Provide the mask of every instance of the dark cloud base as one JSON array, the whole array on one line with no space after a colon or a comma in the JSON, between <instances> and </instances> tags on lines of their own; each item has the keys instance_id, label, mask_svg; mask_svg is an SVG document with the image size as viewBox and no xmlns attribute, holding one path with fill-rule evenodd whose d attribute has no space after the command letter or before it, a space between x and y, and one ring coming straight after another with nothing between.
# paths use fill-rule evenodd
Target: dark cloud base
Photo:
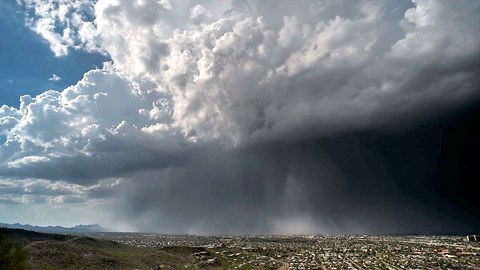
<instances>
[{"instance_id":1,"label":"dark cloud base","mask_svg":"<svg viewBox=\"0 0 480 270\"><path fill-rule=\"evenodd\" d=\"M480 159L477 157L480 150L480 129L478 125L480 122L480 106L478 102L476 105L469 108L461 114L452 116L450 121L444 124L447 128L440 130L442 139L441 150L437 163L437 170L434 176L434 185L435 189L444 198L457 204L468 212L474 215L478 221L480 214L480 198L477 183L480 178ZM480 228L477 221L477 229Z\"/></svg>"},{"instance_id":2,"label":"dark cloud base","mask_svg":"<svg viewBox=\"0 0 480 270\"><path fill-rule=\"evenodd\" d=\"M479 162L474 155L480 150L478 125L480 118L480 105L473 105L448 114L443 115L407 131L369 131L357 132L320 139L313 139L292 143L275 143L259 145L225 152L220 149L199 151L192 158L192 164L184 167L146 173L141 177L131 179L120 212L131 220L135 220L138 230L172 233L226 234L260 234L297 232L393 234L402 233L464 233L477 231L480 227L479 198L474 185L479 177Z\"/></svg>"}]
</instances>

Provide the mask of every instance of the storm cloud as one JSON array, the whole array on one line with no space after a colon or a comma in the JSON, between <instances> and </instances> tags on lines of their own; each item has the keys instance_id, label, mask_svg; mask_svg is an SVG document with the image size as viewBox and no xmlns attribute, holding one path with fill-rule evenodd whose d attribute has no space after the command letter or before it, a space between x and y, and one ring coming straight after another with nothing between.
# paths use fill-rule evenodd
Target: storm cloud
<instances>
[{"instance_id":1,"label":"storm cloud","mask_svg":"<svg viewBox=\"0 0 480 270\"><path fill-rule=\"evenodd\" d=\"M455 129L447 128L456 121L442 117L423 127L402 134L373 131L356 132L327 138L304 140L291 143L272 143L228 151L206 151L192 157L192 163L184 167L138 174L134 181L127 181L129 191L122 197L118 215L136 219L139 230L174 233L209 234L320 233L326 234L345 233L369 234L412 233L449 233L475 231L478 227L478 201L474 189L478 173L475 167L479 164L468 157L470 150L458 150L454 155L443 149L452 147L461 142L443 138L442 132L456 134L458 140L467 139ZM454 169L470 176L458 179L458 171L444 176L445 171ZM452 162L471 162L466 166L447 164ZM478 118L478 107L476 119L471 119L468 125L473 125ZM478 143L469 145L478 150Z\"/></svg>"},{"instance_id":2,"label":"storm cloud","mask_svg":"<svg viewBox=\"0 0 480 270\"><path fill-rule=\"evenodd\" d=\"M128 223L134 229L174 233L393 233L469 231L479 227L480 214L470 205L477 202L468 191L474 178L453 179L470 171L473 165L460 168L452 160L471 162L461 151L446 157L469 129L478 109L473 105L479 100L480 66L479 3L475 1L298 1L234 1L230 2L77 0L73 1L23 0L18 3L29 10L28 26L48 42L54 54L60 58L73 49L103 53L112 59L102 67L87 72L82 80L62 91L49 90L35 97L22 96L19 108L4 105L0 109L0 134L7 139L0 147L0 200L18 202L21 194L74 203L102 199L112 201L116 220ZM437 164L457 166L449 171ZM59 182L66 188L51 188ZM462 127L454 128L466 118ZM460 187L452 190L457 180Z\"/></svg>"}]
</instances>

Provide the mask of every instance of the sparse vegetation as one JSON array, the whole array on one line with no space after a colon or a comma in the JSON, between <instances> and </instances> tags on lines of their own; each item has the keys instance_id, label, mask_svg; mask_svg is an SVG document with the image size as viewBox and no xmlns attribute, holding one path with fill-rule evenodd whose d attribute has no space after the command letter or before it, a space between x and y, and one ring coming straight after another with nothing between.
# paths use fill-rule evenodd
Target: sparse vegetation
<instances>
[{"instance_id":1,"label":"sparse vegetation","mask_svg":"<svg viewBox=\"0 0 480 270\"><path fill-rule=\"evenodd\" d=\"M164 247L160 248L146 247L136 247L118 243L113 241L92 238L84 236L64 235L40 233L16 229L0 229L4 236L1 241L0 260L0 270L14 270L29 269L33 270L96 269L183 269L229 269L223 260L202 247ZM191 256L196 253L202 253L202 256Z\"/></svg>"},{"instance_id":2,"label":"sparse vegetation","mask_svg":"<svg viewBox=\"0 0 480 270\"><path fill-rule=\"evenodd\" d=\"M0 269L11 270L9 269L16 270L20 270L27 269L27 258L26 253L21 245L17 243L13 243L5 238L1 233L0 235Z\"/></svg>"}]
</instances>

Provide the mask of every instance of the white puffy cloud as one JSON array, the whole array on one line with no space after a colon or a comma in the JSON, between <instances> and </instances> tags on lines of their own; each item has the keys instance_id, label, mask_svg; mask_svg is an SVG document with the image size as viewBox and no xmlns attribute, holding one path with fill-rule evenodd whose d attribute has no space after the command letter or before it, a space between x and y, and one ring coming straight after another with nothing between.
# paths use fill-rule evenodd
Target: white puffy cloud
<instances>
[{"instance_id":1,"label":"white puffy cloud","mask_svg":"<svg viewBox=\"0 0 480 270\"><path fill-rule=\"evenodd\" d=\"M31 29L37 33L49 43L51 49L57 57L63 56L67 55L70 48L77 49L83 49L90 52L103 52L100 46L96 29L93 23L93 8L96 1L88 0L18 0L19 3L25 6L30 14L29 19L27 23Z\"/></svg>"},{"instance_id":2,"label":"white puffy cloud","mask_svg":"<svg viewBox=\"0 0 480 270\"><path fill-rule=\"evenodd\" d=\"M131 81L118 75L108 62L104 68L90 71L75 85L60 92L49 90L35 97L22 96L19 109L3 106L0 111L1 132L6 138L6 142L0 147L1 165L0 171L4 175L74 181L83 183L110 176L113 171L133 170L155 165L170 164L166 158L173 152L178 153L177 148L181 149L182 137L171 127L171 112L168 97L155 91L140 92L138 85L134 86ZM137 155L134 159L128 155Z\"/></svg>"},{"instance_id":3,"label":"white puffy cloud","mask_svg":"<svg viewBox=\"0 0 480 270\"><path fill-rule=\"evenodd\" d=\"M61 77L55 74L52 74L52 77L48 79L50 80L48 81L52 81L55 82L61 80Z\"/></svg>"},{"instance_id":4,"label":"white puffy cloud","mask_svg":"<svg viewBox=\"0 0 480 270\"><path fill-rule=\"evenodd\" d=\"M10 107L6 105L2 105L0 108L0 115L3 117L0 117L0 134L4 136L6 132L12 128L18 123L18 119L20 116L20 114L16 108Z\"/></svg>"}]
</instances>

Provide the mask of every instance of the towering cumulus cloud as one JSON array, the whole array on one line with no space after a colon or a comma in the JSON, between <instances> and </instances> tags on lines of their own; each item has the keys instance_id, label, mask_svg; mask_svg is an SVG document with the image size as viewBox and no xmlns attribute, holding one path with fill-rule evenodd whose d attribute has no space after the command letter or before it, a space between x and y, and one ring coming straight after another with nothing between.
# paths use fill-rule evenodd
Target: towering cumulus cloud
<instances>
[{"instance_id":1,"label":"towering cumulus cloud","mask_svg":"<svg viewBox=\"0 0 480 270\"><path fill-rule=\"evenodd\" d=\"M0 150L3 200L19 201L21 187L31 197L66 196L27 191L25 181L50 189L55 182L75 188L75 198L112 200L117 220L132 220L130 226L142 230L197 233L374 232L404 232L447 231L453 228L467 230L480 222L478 213L460 209L457 202L435 195L435 155L419 151L398 134L421 132L422 124L478 100L480 77L480 5L478 1L275 1L228 1L110 0L24 0L19 2L29 10L28 25L49 43L54 54L60 58L72 49L105 54L112 59L101 68L89 71L77 84L60 92L49 90L35 97L23 96L19 108L2 106L0 110L0 132L6 139ZM413 142L435 149L429 140ZM404 167L406 158L414 165Z\"/></svg>"}]
</instances>

